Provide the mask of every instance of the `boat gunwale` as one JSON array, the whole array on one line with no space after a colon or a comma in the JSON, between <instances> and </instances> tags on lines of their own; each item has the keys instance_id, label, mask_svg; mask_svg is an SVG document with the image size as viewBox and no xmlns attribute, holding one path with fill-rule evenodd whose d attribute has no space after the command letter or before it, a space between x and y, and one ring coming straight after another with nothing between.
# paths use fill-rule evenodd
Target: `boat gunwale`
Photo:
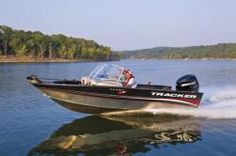
<instances>
[{"instance_id":1,"label":"boat gunwale","mask_svg":"<svg viewBox=\"0 0 236 156\"><path fill-rule=\"evenodd\" d=\"M92 88L107 88L107 89L111 88L120 89L137 90L154 91L168 92L172 92L176 93L177 92L187 94L198 94L202 96L205 93L199 92L184 91L170 90L165 90L149 88L130 88L126 87L112 86L87 86L80 84L71 84L55 83L55 81L56 80L51 79L47 79L46 82L41 80L43 80L45 79L37 78L36 82L34 82L30 81L30 83L36 86L36 85L41 86L55 86L59 87L61 86L66 87L64 86L73 87ZM64 80L63 79L59 79L57 80L56 81L72 81L73 83L73 80L68 80L64 79ZM39 82L40 80L42 82ZM38 79L39 81L37 81ZM79 80L78 82L80 82Z\"/></svg>"}]
</instances>

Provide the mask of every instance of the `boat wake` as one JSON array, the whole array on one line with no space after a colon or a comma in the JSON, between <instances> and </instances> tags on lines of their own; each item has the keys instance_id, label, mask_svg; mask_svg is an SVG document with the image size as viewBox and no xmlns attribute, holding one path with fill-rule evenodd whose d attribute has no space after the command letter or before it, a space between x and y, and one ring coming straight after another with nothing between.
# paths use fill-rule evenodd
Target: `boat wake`
<instances>
[{"instance_id":1,"label":"boat wake","mask_svg":"<svg viewBox=\"0 0 236 156\"><path fill-rule=\"evenodd\" d=\"M166 113L170 114L187 115L196 117L200 118L221 119L235 119L236 117L236 87L227 87L223 88L212 88L202 91L206 93L202 102L202 103L198 109L157 109L147 109L146 111L152 112L154 114L159 114Z\"/></svg>"},{"instance_id":2,"label":"boat wake","mask_svg":"<svg viewBox=\"0 0 236 156\"><path fill-rule=\"evenodd\" d=\"M236 87L227 87L223 88L212 88L202 91L205 92L203 102L202 100L201 106L197 109L180 109L182 108L169 109L165 108L161 109L157 109L147 108L143 110L135 110L129 111L115 112L104 114L107 115L114 115L144 113L150 113L154 115L160 115L165 114L183 116L191 116L197 118L219 119L236 119Z\"/></svg>"}]
</instances>

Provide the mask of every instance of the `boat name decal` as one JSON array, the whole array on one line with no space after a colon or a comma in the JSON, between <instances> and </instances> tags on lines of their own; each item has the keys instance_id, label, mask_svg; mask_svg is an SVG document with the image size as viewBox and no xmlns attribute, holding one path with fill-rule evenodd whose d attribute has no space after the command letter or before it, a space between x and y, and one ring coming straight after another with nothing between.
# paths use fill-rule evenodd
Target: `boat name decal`
<instances>
[{"instance_id":1,"label":"boat name decal","mask_svg":"<svg viewBox=\"0 0 236 156\"><path fill-rule=\"evenodd\" d=\"M119 88L113 88L109 89L112 91L116 91L116 94L121 95L126 94L127 90Z\"/></svg>"},{"instance_id":2,"label":"boat name decal","mask_svg":"<svg viewBox=\"0 0 236 156\"><path fill-rule=\"evenodd\" d=\"M187 94L174 93L170 93L156 92L151 92L152 97L153 96L164 97L171 97L184 98L193 99L197 98L197 95Z\"/></svg>"}]
</instances>

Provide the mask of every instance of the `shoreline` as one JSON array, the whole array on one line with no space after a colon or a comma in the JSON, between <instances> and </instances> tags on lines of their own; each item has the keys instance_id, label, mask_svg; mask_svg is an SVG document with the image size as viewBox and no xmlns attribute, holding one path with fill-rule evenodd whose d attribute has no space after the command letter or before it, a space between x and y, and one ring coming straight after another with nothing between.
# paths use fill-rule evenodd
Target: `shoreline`
<instances>
[{"instance_id":1,"label":"shoreline","mask_svg":"<svg viewBox=\"0 0 236 156\"><path fill-rule=\"evenodd\" d=\"M0 64L10 63L14 64L15 63L67 63L82 62L96 62L98 61L90 60L0 60Z\"/></svg>"},{"instance_id":2,"label":"shoreline","mask_svg":"<svg viewBox=\"0 0 236 156\"><path fill-rule=\"evenodd\" d=\"M142 60L140 61L147 60L153 60L151 61L156 60L156 61L161 60L175 60L190 61L198 60L201 61L210 61L219 60L217 61L224 60L228 60L235 61L236 59L236 58L205 58L193 59L195 58L188 59L184 58L186 59L166 59L152 58L147 58L149 59L145 58L129 58L124 60Z\"/></svg>"},{"instance_id":3,"label":"shoreline","mask_svg":"<svg viewBox=\"0 0 236 156\"><path fill-rule=\"evenodd\" d=\"M115 60L98 60L82 59L37 59L23 58L25 59L21 58L8 58L10 57L4 58L5 57L0 57L0 64L4 64L9 63L9 64L13 63L11 64L18 63L67 63L84 62L100 62L113 61L117 61Z\"/></svg>"},{"instance_id":4,"label":"shoreline","mask_svg":"<svg viewBox=\"0 0 236 156\"><path fill-rule=\"evenodd\" d=\"M37 60L29 59L21 60L23 59L11 59L7 58L5 59L1 58L0 60L0 64L4 64L25 63L58 63L68 63L85 62L103 62L116 61L120 61L118 60L85 60L82 59L80 60L61 59L41 59ZM216 59L212 58L196 59L162 59L152 58L148 59L142 58L137 59L137 58L135 59L120 59L123 60L127 60L142 61L146 60L147 61L154 61L167 60L169 61L174 60L191 61L197 60L200 61L224 61L222 60L236 61L236 58L232 59L233 58L228 58Z\"/></svg>"}]
</instances>

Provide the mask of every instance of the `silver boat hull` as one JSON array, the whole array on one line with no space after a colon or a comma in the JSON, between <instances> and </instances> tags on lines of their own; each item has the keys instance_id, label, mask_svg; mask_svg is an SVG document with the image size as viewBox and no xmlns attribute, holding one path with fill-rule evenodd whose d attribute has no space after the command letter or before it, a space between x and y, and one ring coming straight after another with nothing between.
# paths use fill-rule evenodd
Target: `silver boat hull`
<instances>
[{"instance_id":1,"label":"silver boat hull","mask_svg":"<svg viewBox=\"0 0 236 156\"><path fill-rule=\"evenodd\" d=\"M61 105L66 108L77 112L92 113L101 113L114 111L125 110L147 109L169 108L187 108L185 107L187 106L182 103L159 101L155 101L135 99L129 100L131 99L118 98L106 97L108 98L103 98L89 95L77 94L70 93L46 88L39 88L44 94Z\"/></svg>"}]
</instances>

